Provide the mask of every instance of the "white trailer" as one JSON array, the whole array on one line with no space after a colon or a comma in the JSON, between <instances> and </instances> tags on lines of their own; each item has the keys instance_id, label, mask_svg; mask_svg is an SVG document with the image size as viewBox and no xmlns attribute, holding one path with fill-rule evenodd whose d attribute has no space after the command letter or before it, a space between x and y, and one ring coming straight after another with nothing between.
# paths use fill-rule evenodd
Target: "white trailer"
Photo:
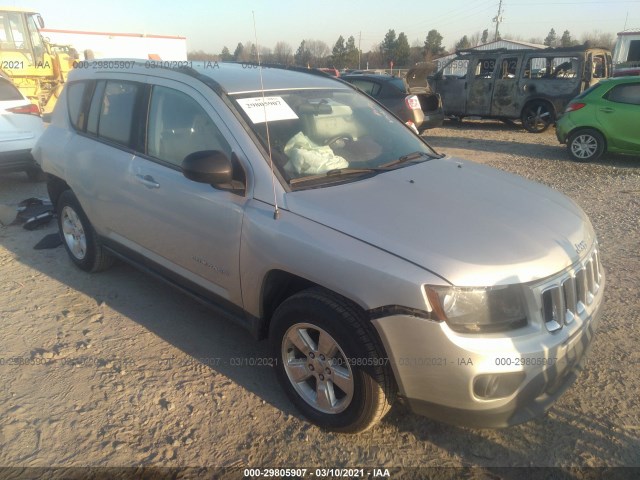
<instances>
[{"instance_id":1,"label":"white trailer","mask_svg":"<svg viewBox=\"0 0 640 480\"><path fill-rule=\"evenodd\" d=\"M83 59L97 58L130 58L160 60L175 60L182 61L187 60L187 52L186 37L135 33L122 33L81 31L51 29L41 29L41 34L53 44L69 45L75 48Z\"/></svg>"},{"instance_id":2,"label":"white trailer","mask_svg":"<svg viewBox=\"0 0 640 480\"><path fill-rule=\"evenodd\" d=\"M614 76L640 75L640 30L627 30L619 33L614 49L612 57L614 68Z\"/></svg>"}]
</instances>

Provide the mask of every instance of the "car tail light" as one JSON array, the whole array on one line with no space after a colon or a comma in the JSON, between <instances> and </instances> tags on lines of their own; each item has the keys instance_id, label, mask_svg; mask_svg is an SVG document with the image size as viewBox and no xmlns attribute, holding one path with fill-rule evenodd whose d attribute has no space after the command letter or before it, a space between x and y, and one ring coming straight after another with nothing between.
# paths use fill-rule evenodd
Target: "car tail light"
<instances>
[{"instance_id":1,"label":"car tail light","mask_svg":"<svg viewBox=\"0 0 640 480\"><path fill-rule=\"evenodd\" d=\"M413 110L420 110L421 108L419 100L417 96L413 95L412 95L405 98L405 102L408 107Z\"/></svg>"},{"instance_id":2,"label":"car tail light","mask_svg":"<svg viewBox=\"0 0 640 480\"><path fill-rule=\"evenodd\" d=\"M565 113L567 113L581 109L587 105L584 103L570 103L566 108Z\"/></svg>"},{"instance_id":3,"label":"car tail light","mask_svg":"<svg viewBox=\"0 0 640 480\"><path fill-rule=\"evenodd\" d=\"M32 104L5 109L9 112L19 114L30 114L40 116L41 114L39 107L37 105L30 103Z\"/></svg>"}]
</instances>

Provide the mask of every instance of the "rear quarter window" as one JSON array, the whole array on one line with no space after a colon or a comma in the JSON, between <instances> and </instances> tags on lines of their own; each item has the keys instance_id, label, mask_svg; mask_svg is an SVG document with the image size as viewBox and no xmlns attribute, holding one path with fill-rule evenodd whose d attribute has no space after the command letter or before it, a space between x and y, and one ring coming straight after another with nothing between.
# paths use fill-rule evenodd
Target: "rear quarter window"
<instances>
[{"instance_id":1,"label":"rear quarter window","mask_svg":"<svg viewBox=\"0 0 640 480\"><path fill-rule=\"evenodd\" d=\"M395 77L397 78L392 78L389 82L389 84L396 88L398 90L402 93L407 93L407 88L405 84L405 81L401 78Z\"/></svg>"},{"instance_id":2,"label":"rear quarter window","mask_svg":"<svg viewBox=\"0 0 640 480\"><path fill-rule=\"evenodd\" d=\"M349 82L357 87L367 94L373 97L377 96L380 93L382 86L376 82L371 81L363 79L353 79Z\"/></svg>"},{"instance_id":3,"label":"rear quarter window","mask_svg":"<svg viewBox=\"0 0 640 480\"><path fill-rule=\"evenodd\" d=\"M67 87L67 102L70 122L75 129L80 130L84 129L86 113L82 108L83 100L87 85L87 82L76 82L74 83L70 83Z\"/></svg>"}]
</instances>

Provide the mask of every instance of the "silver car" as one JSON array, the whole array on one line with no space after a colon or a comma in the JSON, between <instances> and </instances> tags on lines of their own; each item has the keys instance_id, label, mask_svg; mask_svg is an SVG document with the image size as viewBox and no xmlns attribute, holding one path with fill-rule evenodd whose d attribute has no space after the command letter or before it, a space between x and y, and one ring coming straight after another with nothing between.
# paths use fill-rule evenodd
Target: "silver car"
<instances>
[{"instance_id":1,"label":"silver car","mask_svg":"<svg viewBox=\"0 0 640 480\"><path fill-rule=\"evenodd\" d=\"M177 68L123 60L103 61L72 72L46 130L35 148L35 156L48 176L48 193L56 206L64 244L74 264L87 271L103 270L119 257L163 279L214 308L222 318L242 324L257 338L269 338L274 350L271 362L286 393L308 420L333 431L358 432L371 427L384 416L399 395L413 411L448 422L479 427L502 427L526 421L547 410L577 376L599 320L605 280L596 236L588 218L574 202L554 190L486 166L438 154L383 107L344 82L308 72L243 64L191 64Z\"/></svg>"}]
</instances>

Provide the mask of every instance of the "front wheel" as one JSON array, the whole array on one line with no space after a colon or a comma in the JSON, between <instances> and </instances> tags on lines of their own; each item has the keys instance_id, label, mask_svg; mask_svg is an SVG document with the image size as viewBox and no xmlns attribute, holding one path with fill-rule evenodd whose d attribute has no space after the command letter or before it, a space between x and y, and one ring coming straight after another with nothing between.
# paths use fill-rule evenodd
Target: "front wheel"
<instances>
[{"instance_id":1,"label":"front wheel","mask_svg":"<svg viewBox=\"0 0 640 480\"><path fill-rule=\"evenodd\" d=\"M86 215L72 191L66 190L60 196L56 205L60 233L66 250L74 264L83 270L93 272L101 271L109 267L113 262L113 257L108 254L98 242L96 235Z\"/></svg>"},{"instance_id":2,"label":"front wheel","mask_svg":"<svg viewBox=\"0 0 640 480\"><path fill-rule=\"evenodd\" d=\"M555 117L553 110L547 102L541 101L535 101L526 105L522 112L521 117L522 124L525 129L532 133L543 133L548 127L554 123Z\"/></svg>"},{"instance_id":3,"label":"front wheel","mask_svg":"<svg viewBox=\"0 0 640 480\"><path fill-rule=\"evenodd\" d=\"M362 311L349 301L330 292L317 288L312 288L292 296L278 307L272 321L271 335L272 346L277 363L277 376L283 388L293 403L308 420L325 429L346 433L356 433L368 429L380 420L389 410L395 397L395 385L386 359L372 326Z\"/></svg>"},{"instance_id":4,"label":"front wheel","mask_svg":"<svg viewBox=\"0 0 640 480\"><path fill-rule=\"evenodd\" d=\"M605 152L605 141L603 136L598 131L591 129L582 129L571 134L568 141L568 146L570 153L575 161L584 162L595 161Z\"/></svg>"}]
</instances>

